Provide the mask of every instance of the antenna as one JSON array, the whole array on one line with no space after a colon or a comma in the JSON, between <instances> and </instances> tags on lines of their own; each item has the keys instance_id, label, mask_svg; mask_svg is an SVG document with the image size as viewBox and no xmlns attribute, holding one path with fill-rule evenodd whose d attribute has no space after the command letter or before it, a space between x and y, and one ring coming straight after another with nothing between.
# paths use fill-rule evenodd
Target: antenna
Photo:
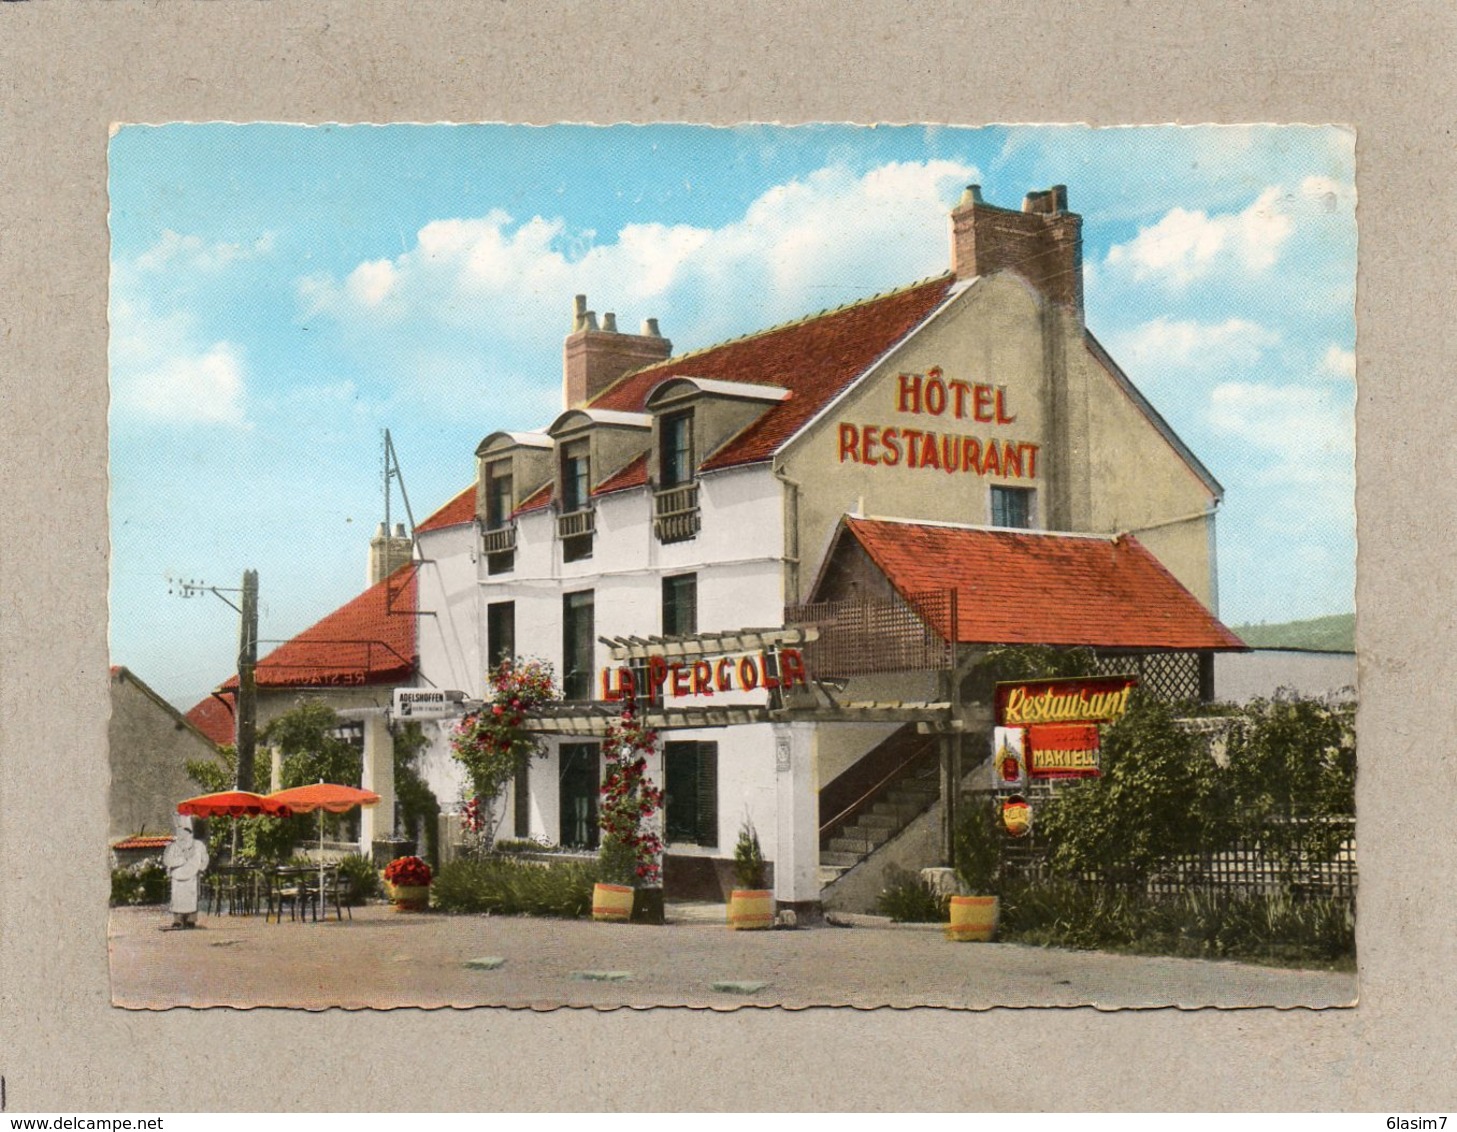
<instances>
[{"instance_id":1,"label":"antenna","mask_svg":"<svg viewBox=\"0 0 1457 1132\"><path fill-rule=\"evenodd\" d=\"M397 454L392 441L390 430L386 428L383 432L383 466L384 512L387 535L392 533L390 505L392 496L391 481L398 480L400 491L409 522L410 536L413 544L415 537L415 523Z\"/></svg>"}]
</instances>

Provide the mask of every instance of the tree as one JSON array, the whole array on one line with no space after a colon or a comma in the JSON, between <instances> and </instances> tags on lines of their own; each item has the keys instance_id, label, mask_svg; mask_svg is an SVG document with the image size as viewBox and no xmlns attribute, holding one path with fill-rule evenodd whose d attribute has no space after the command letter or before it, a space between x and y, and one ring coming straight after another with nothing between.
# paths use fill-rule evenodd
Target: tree
<instances>
[{"instance_id":1,"label":"tree","mask_svg":"<svg viewBox=\"0 0 1457 1132\"><path fill-rule=\"evenodd\" d=\"M416 769L418 758L428 743L419 724L412 722L401 727L394 736L393 760L395 793L399 807L399 820L405 829L411 831L423 823L425 832L425 856L434 867L439 866L438 837L438 819L440 807L437 797L421 777Z\"/></svg>"},{"instance_id":2,"label":"tree","mask_svg":"<svg viewBox=\"0 0 1457 1132\"><path fill-rule=\"evenodd\" d=\"M1135 694L1125 715L1104 730L1101 747L1101 777L1067 789L1041 808L1037 831L1050 847L1049 861L1055 871L1076 878L1091 872L1110 882L1139 888L1160 864L1210 846L1223 822L1223 798L1218 769L1199 736L1176 724L1167 706L1145 695Z\"/></svg>"}]
</instances>

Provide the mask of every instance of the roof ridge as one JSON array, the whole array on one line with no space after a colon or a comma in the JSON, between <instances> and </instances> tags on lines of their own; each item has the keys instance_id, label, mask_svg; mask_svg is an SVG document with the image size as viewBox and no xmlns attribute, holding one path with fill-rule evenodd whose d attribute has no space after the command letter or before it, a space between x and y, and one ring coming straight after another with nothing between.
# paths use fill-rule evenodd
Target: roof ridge
<instances>
[{"instance_id":1,"label":"roof ridge","mask_svg":"<svg viewBox=\"0 0 1457 1132\"><path fill-rule=\"evenodd\" d=\"M627 371L595 395L587 405L594 404L629 379L640 373L704 355L726 347L790 329L858 307L889 299L952 277L954 273L947 271L936 275L926 277L904 285L848 302L832 308L827 308L760 329L722 340ZM682 376L694 377L691 373Z\"/></svg>"},{"instance_id":2,"label":"roof ridge","mask_svg":"<svg viewBox=\"0 0 1457 1132\"><path fill-rule=\"evenodd\" d=\"M895 516L861 515L846 513L845 518L851 521L867 521L995 533L1087 539L1115 543L1122 538L1134 538L1131 532L1107 534L1095 532L1080 532L1033 528L1017 528L1001 527L983 524L962 523L946 520L920 519Z\"/></svg>"}]
</instances>

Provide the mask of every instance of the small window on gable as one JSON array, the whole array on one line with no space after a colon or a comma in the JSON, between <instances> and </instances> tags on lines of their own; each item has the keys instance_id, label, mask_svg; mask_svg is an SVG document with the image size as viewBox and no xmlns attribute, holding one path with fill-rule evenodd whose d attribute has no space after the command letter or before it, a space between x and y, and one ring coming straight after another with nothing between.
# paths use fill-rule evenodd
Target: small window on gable
<instances>
[{"instance_id":1,"label":"small window on gable","mask_svg":"<svg viewBox=\"0 0 1457 1132\"><path fill-rule=\"evenodd\" d=\"M568 444L563 451L561 469L562 489L558 527L558 535L562 542L563 561L568 563L592 558L595 515L592 509L589 448L588 441L584 439Z\"/></svg>"},{"instance_id":2,"label":"small window on gable","mask_svg":"<svg viewBox=\"0 0 1457 1132\"><path fill-rule=\"evenodd\" d=\"M1030 529L1033 525L1033 503L1034 489L993 486L991 490L991 525L996 527Z\"/></svg>"},{"instance_id":3,"label":"small window on gable","mask_svg":"<svg viewBox=\"0 0 1457 1132\"><path fill-rule=\"evenodd\" d=\"M494 461L486 466L486 504L485 527L482 536L488 574L506 573L514 569L514 553L516 542L516 532L512 517L514 505L512 463L509 459Z\"/></svg>"}]
</instances>

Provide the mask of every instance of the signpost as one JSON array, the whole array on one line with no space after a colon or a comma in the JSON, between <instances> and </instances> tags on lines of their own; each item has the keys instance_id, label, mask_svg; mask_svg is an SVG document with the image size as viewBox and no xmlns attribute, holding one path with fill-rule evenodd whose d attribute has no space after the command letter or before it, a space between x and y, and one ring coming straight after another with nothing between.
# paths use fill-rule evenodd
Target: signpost
<instances>
[{"instance_id":1,"label":"signpost","mask_svg":"<svg viewBox=\"0 0 1457 1132\"><path fill-rule=\"evenodd\" d=\"M450 718L464 713L465 692L456 690L425 689L415 688L395 688L393 695L393 715L396 720L422 720Z\"/></svg>"}]
</instances>

